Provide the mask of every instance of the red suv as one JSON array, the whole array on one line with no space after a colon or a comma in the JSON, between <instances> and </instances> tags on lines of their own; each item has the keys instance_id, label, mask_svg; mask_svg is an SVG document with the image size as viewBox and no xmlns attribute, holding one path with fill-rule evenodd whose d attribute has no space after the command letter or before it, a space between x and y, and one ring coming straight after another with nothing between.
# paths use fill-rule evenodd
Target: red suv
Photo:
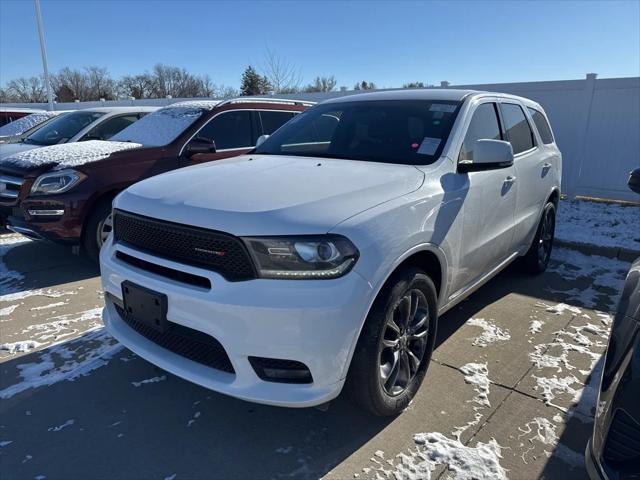
<instances>
[{"instance_id":1,"label":"red suv","mask_svg":"<svg viewBox=\"0 0 640 480\"><path fill-rule=\"evenodd\" d=\"M108 141L90 141L64 145L57 145L19 153L0 161L0 207L9 229L32 238L43 238L62 243L80 246L83 252L96 260L102 244L111 230L111 203L117 193L134 183L145 178L182 167L244 154L254 148L259 137L270 134L297 114L309 107L313 103L293 100L259 99L235 99L224 101L193 101L174 104L152 113L118 133ZM181 185L175 188L189 188Z\"/></svg>"}]
</instances>

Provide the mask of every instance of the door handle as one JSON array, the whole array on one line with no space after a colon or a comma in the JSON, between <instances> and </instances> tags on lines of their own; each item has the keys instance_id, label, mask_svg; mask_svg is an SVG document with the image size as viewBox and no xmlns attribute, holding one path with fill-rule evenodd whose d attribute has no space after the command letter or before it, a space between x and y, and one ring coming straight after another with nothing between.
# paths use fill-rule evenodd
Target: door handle
<instances>
[{"instance_id":1,"label":"door handle","mask_svg":"<svg viewBox=\"0 0 640 480\"><path fill-rule=\"evenodd\" d=\"M504 183L506 183L511 184L515 182L517 177L513 176L509 175L511 176L506 177L504 181Z\"/></svg>"},{"instance_id":2,"label":"door handle","mask_svg":"<svg viewBox=\"0 0 640 480\"><path fill-rule=\"evenodd\" d=\"M542 164L542 168L545 169L551 168L552 166L552 164L548 162L546 162Z\"/></svg>"}]
</instances>

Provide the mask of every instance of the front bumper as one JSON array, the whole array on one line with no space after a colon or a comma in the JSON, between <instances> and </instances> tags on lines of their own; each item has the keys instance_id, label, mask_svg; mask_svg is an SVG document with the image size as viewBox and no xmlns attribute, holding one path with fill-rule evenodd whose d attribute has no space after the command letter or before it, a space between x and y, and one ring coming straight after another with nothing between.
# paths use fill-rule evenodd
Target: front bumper
<instances>
[{"instance_id":1,"label":"front bumper","mask_svg":"<svg viewBox=\"0 0 640 480\"><path fill-rule=\"evenodd\" d=\"M172 373L209 389L253 402L290 407L307 407L322 404L336 397L342 389L355 344L373 296L371 286L354 271L340 278L331 280L275 280L261 279L230 283L214 272L151 256L119 244L115 246L110 238L102 248L100 259L103 289L107 293L103 319L107 330L128 348L147 360ZM118 314L111 296L122 301L121 283L126 280L167 295L168 301L167 317L169 321L203 332L215 338L222 344L235 370L235 374L223 372L188 359L163 348L134 331ZM310 370L313 380L310 384L275 383L260 379L248 361L249 356L292 360L304 363ZM118 251L152 263L209 279L212 287L208 289L191 286L125 263L114 255Z\"/></svg>"},{"instance_id":2,"label":"front bumper","mask_svg":"<svg viewBox=\"0 0 640 480\"><path fill-rule=\"evenodd\" d=\"M6 220L8 229L34 239L45 239L66 244L79 244L81 233L82 220L78 214L80 209L74 208L62 201L38 200L34 201L27 199L18 207L13 207Z\"/></svg>"}]
</instances>

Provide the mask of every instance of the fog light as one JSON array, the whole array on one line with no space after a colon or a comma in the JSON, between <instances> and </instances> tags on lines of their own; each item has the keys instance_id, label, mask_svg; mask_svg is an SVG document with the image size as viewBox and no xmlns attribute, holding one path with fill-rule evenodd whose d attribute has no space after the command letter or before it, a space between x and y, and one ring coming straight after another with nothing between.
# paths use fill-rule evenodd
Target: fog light
<instances>
[{"instance_id":1,"label":"fog light","mask_svg":"<svg viewBox=\"0 0 640 480\"><path fill-rule=\"evenodd\" d=\"M258 377L266 381L281 383L288 383L301 384L312 383L312 376L307 366L300 362L291 360L278 359L259 357L251 357L250 355L249 360Z\"/></svg>"}]
</instances>

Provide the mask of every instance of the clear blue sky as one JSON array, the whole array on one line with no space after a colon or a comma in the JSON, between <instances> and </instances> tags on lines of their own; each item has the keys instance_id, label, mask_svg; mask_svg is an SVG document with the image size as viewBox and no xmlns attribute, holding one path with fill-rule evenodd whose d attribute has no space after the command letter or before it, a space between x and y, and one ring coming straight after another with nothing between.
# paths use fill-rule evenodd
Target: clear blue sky
<instances>
[{"instance_id":1,"label":"clear blue sky","mask_svg":"<svg viewBox=\"0 0 640 480\"><path fill-rule=\"evenodd\" d=\"M404 82L419 80L435 84L444 79L456 84L583 78L585 73L596 72L601 77L640 76L640 0L618 1L545 1L361 2L221 2L164 0L122 1L41 0L50 69L94 65L106 67L114 77L143 72L158 62L183 67L196 74L208 73L215 83L238 87L242 71L248 64L261 65L267 47L299 67L306 83L316 75L335 75L339 85L352 86L357 80L371 80L381 87L399 86ZM0 85L15 77L41 74L41 61L32 0L0 0Z\"/></svg>"}]
</instances>

